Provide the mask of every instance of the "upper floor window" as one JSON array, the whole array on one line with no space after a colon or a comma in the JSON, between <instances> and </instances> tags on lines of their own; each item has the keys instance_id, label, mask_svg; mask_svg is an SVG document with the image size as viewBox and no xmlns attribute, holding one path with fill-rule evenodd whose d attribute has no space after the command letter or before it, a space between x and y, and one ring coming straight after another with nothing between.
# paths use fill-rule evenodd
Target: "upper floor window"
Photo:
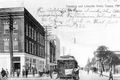
<instances>
[{"instance_id":1,"label":"upper floor window","mask_svg":"<svg viewBox=\"0 0 120 80\"><path fill-rule=\"evenodd\" d=\"M28 51L28 40L26 38L26 43L25 41L26 45L26 48L25 46L26 49L25 48L26 51L27 53Z\"/></svg>"},{"instance_id":2,"label":"upper floor window","mask_svg":"<svg viewBox=\"0 0 120 80\"><path fill-rule=\"evenodd\" d=\"M9 23L7 22L3 22L4 28L4 34L8 34L9 32Z\"/></svg>"},{"instance_id":3,"label":"upper floor window","mask_svg":"<svg viewBox=\"0 0 120 80\"><path fill-rule=\"evenodd\" d=\"M32 40L34 37L34 29L32 27Z\"/></svg>"},{"instance_id":4,"label":"upper floor window","mask_svg":"<svg viewBox=\"0 0 120 80\"><path fill-rule=\"evenodd\" d=\"M4 51L9 51L9 39L8 41L4 41ZM13 41L13 51L18 51L18 41L16 40L17 41Z\"/></svg>"},{"instance_id":5,"label":"upper floor window","mask_svg":"<svg viewBox=\"0 0 120 80\"><path fill-rule=\"evenodd\" d=\"M34 54L34 43L32 43L32 54Z\"/></svg>"},{"instance_id":6,"label":"upper floor window","mask_svg":"<svg viewBox=\"0 0 120 80\"><path fill-rule=\"evenodd\" d=\"M9 22L5 21L7 22L3 22L4 28L4 34L8 34L9 32ZM13 34L19 33L18 32L18 25L16 21L14 21L13 26Z\"/></svg>"},{"instance_id":7,"label":"upper floor window","mask_svg":"<svg viewBox=\"0 0 120 80\"><path fill-rule=\"evenodd\" d=\"M13 32L14 34L18 33L18 23L17 25L16 21L14 21L13 28Z\"/></svg>"},{"instance_id":8,"label":"upper floor window","mask_svg":"<svg viewBox=\"0 0 120 80\"><path fill-rule=\"evenodd\" d=\"M42 48L40 46L40 56L42 56Z\"/></svg>"},{"instance_id":9,"label":"upper floor window","mask_svg":"<svg viewBox=\"0 0 120 80\"><path fill-rule=\"evenodd\" d=\"M34 44L34 53L36 56L36 44Z\"/></svg>"},{"instance_id":10,"label":"upper floor window","mask_svg":"<svg viewBox=\"0 0 120 80\"><path fill-rule=\"evenodd\" d=\"M26 24L26 34L28 37L28 33L29 29L28 24Z\"/></svg>"},{"instance_id":11,"label":"upper floor window","mask_svg":"<svg viewBox=\"0 0 120 80\"><path fill-rule=\"evenodd\" d=\"M45 41L45 40L43 36L41 36L41 43L44 47Z\"/></svg>"},{"instance_id":12,"label":"upper floor window","mask_svg":"<svg viewBox=\"0 0 120 80\"><path fill-rule=\"evenodd\" d=\"M31 27L29 25L29 36L31 39Z\"/></svg>"},{"instance_id":13,"label":"upper floor window","mask_svg":"<svg viewBox=\"0 0 120 80\"><path fill-rule=\"evenodd\" d=\"M31 41L29 41L29 53L31 53Z\"/></svg>"},{"instance_id":14,"label":"upper floor window","mask_svg":"<svg viewBox=\"0 0 120 80\"><path fill-rule=\"evenodd\" d=\"M4 41L4 51L9 51L9 41Z\"/></svg>"},{"instance_id":15,"label":"upper floor window","mask_svg":"<svg viewBox=\"0 0 120 80\"><path fill-rule=\"evenodd\" d=\"M39 37L40 38L39 41L41 45L41 33Z\"/></svg>"},{"instance_id":16,"label":"upper floor window","mask_svg":"<svg viewBox=\"0 0 120 80\"><path fill-rule=\"evenodd\" d=\"M18 41L13 41L13 51L18 51Z\"/></svg>"},{"instance_id":17,"label":"upper floor window","mask_svg":"<svg viewBox=\"0 0 120 80\"><path fill-rule=\"evenodd\" d=\"M36 42L36 31L35 29L34 32L34 36L35 38L34 38Z\"/></svg>"},{"instance_id":18,"label":"upper floor window","mask_svg":"<svg viewBox=\"0 0 120 80\"><path fill-rule=\"evenodd\" d=\"M39 33L37 33L37 42L39 42Z\"/></svg>"}]
</instances>

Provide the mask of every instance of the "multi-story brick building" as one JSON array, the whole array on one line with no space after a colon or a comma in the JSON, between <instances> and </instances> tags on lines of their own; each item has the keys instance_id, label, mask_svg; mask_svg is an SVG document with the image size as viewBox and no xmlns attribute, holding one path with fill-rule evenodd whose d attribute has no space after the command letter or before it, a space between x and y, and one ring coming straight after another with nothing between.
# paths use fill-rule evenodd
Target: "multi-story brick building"
<instances>
[{"instance_id":1,"label":"multi-story brick building","mask_svg":"<svg viewBox=\"0 0 120 80\"><path fill-rule=\"evenodd\" d=\"M14 65L15 70L16 69L20 69L22 72L22 68L23 70L25 66L28 66L30 68L29 72L33 71L32 70L32 67L35 67L37 70L45 68L45 33L44 29L38 22L23 6L23 8L17 7L19 8L1 8L0 11L0 68L8 69L9 72L10 70L10 60L9 43L9 22L8 18L9 16L9 12L12 16L13 20L13 52L14 62L13 60Z\"/></svg>"}]
</instances>

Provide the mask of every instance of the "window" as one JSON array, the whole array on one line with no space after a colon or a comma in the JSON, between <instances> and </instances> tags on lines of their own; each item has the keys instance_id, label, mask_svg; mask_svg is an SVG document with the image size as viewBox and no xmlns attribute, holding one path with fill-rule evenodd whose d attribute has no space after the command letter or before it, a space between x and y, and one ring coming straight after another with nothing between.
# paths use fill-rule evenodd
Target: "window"
<instances>
[{"instance_id":1,"label":"window","mask_svg":"<svg viewBox=\"0 0 120 80\"><path fill-rule=\"evenodd\" d=\"M41 57L41 47L39 48L40 50L39 54Z\"/></svg>"},{"instance_id":2,"label":"window","mask_svg":"<svg viewBox=\"0 0 120 80\"><path fill-rule=\"evenodd\" d=\"M31 42L29 40L29 53L31 53Z\"/></svg>"},{"instance_id":3,"label":"window","mask_svg":"<svg viewBox=\"0 0 120 80\"><path fill-rule=\"evenodd\" d=\"M27 28L29 28L27 23L26 26L26 36L28 36L28 33L29 29Z\"/></svg>"},{"instance_id":4,"label":"window","mask_svg":"<svg viewBox=\"0 0 120 80\"><path fill-rule=\"evenodd\" d=\"M13 33L16 34L18 33L18 24L13 24Z\"/></svg>"},{"instance_id":5,"label":"window","mask_svg":"<svg viewBox=\"0 0 120 80\"><path fill-rule=\"evenodd\" d=\"M41 34L40 35L40 40L39 38L40 41L39 41L41 45Z\"/></svg>"},{"instance_id":6,"label":"window","mask_svg":"<svg viewBox=\"0 0 120 80\"><path fill-rule=\"evenodd\" d=\"M38 32L37 39L38 44L39 42L39 34Z\"/></svg>"},{"instance_id":7,"label":"window","mask_svg":"<svg viewBox=\"0 0 120 80\"><path fill-rule=\"evenodd\" d=\"M36 40L36 31L34 31L34 32L35 42Z\"/></svg>"},{"instance_id":8,"label":"window","mask_svg":"<svg viewBox=\"0 0 120 80\"><path fill-rule=\"evenodd\" d=\"M41 43L43 46L43 36L41 34Z\"/></svg>"},{"instance_id":9,"label":"window","mask_svg":"<svg viewBox=\"0 0 120 80\"><path fill-rule=\"evenodd\" d=\"M32 41L31 43L31 50L30 48L32 54Z\"/></svg>"},{"instance_id":10,"label":"window","mask_svg":"<svg viewBox=\"0 0 120 80\"><path fill-rule=\"evenodd\" d=\"M4 41L4 51L9 51L9 41Z\"/></svg>"},{"instance_id":11,"label":"window","mask_svg":"<svg viewBox=\"0 0 120 80\"><path fill-rule=\"evenodd\" d=\"M32 43L32 54L34 54L34 43Z\"/></svg>"},{"instance_id":12,"label":"window","mask_svg":"<svg viewBox=\"0 0 120 80\"><path fill-rule=\"evenodd\" d=\"M39 44L37 47L37 55L39 55Z\"/></svg>"},{"instance_id":13,"label":"window","mask_svg":"<svg viewBox=\"0 0 120 80\"><path fill-rule=\"evenodd\" d=\"M36 54L36 43L34 49L35 47L34 51L35 49L35 56Z\"/></svg>"},{"instance_id":14,"label":"window","mask_svg":"<svg viewBox=\"0 0 120 80\"><path fill-rule=\"evenodd\" d=\"M42 48L40 46L40 56L42 56Z\"/></svg>"},{"instance_id":15,"label":"window","mask_svg":"<svg viewBox=\"0 0 120 80\"><path fill-rule=\"evenodd\" d=\"M14 51L18 51L18 41L13 41L13 49Z\"/></svg>"},{"instance_id":16,"label":"window","mask_svg":"<svg viewBox=\"0 0 120 80\"><path fill-rule=\"evenodd\" d=\"M9 32L9 22L3 22L4 28L4 34L8 34ZM14 34L18 33L18 25L15 21L13 24L13 32Z\"/></svg>"},{"instance_id":17,"label":"window","mask_svg":"<svg viewBox=\"0 0 120 80\"><path fill-rule=\"evenodd\" d=\"M44 57L44 52L42 47L42 57Z\"/></svg>"},{"instance_id":18,"label":"window","mask_svg":"<svg viewBox=\"0 0 120 80\"><path fill-rule=\"evenodd\" d=\"M32 37L32 26L31 28L31 39Z\"/></svg>"},{"instance_id":19,"label":"window","mask_svg":"<svg viewBox=\"0 0 120 80\"><path fill-rule=\"evenodd\" d=\"M33 43L33 54L35 54L35 43Z\"/></svg>"},{"instance_id":20,"label":"window","mask_svg":"<svg viewBox=\"0 0 120 80\"><path fill-rule=\"evenodd\" d=\"M9 34L9 23L7 22L3 22L4 28L4 34Z\"/></svg>"},{"instance_id":21,"label":"window","mask_svg":"<svg viewBox=\"0 0 120 80\"><path fill-rule=\"evenodd\" d=\"M31 27L29 25L29 37L31 37Z\"/></svg>"},{"instance_id":22,"label":"window","mask_svg":"<svg viewBox=\"0 0 120 80\"><path fill-rule=\"evenodd\" d=\"M43 57L45 57L45 49L43 47Z\"/></svg>"},{"instance_id":23,"label":"window","mask_svg":"<svg viewBox=\"0 0 120 80\"><path fill-rule=\"evenodd\" d=\"M25 49L26 47L26 52L28 52L28 40L26 40L26 46Z\"/></svg>"},{"instance_id":24,"label":"window","mask_svg":"<svg viewBox=\"0 0 120 80\"><path fill-rule=\"evenodd\" d=\"M33 28L33 38L35 41L35 30Z\"/></svg>"},{"instance_id":25,"label":"window","mask_svg":"<svg viewBox=\"0 0 120 80\"><path fill-rule=\"evenodd\" d=\"M39 33L37 33L37 42L39 42Z\"/></svg>"},{"instance_id":26,"label":"window","mask_svg":"<svg viewBox=\"0 0 120 80\"><path fill-rule=\"evenodd\" d=\"M34 29L32 27L32 39L34 39Z\"/></svg>"},{"instance_id":27,"label":"window","mask_svg":"<svg viewBox=\"0 0 120 80\"><path fill-rule=\"evenodd\" d=\"M42 35L42 44L44 47L45 43L45 39Z\"/></svg>"}]
</instances>

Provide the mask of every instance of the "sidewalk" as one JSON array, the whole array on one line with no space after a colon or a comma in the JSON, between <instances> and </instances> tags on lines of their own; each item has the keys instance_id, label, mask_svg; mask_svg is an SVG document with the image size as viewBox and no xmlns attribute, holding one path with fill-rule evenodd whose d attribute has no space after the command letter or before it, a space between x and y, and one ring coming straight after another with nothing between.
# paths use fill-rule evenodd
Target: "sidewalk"
<instances>
[{"instance_id":1,"label":"sidewalk","mask_svg":"<svg viewBox=\"0 0 120 80\"><path fill-rule=\"evenodd\" d=\"M120 78L120 73L116 74L113 74L113 77L116 78ZM109 77L109 72L103 72L103 76ZM99 74L100 74L100 72L96 72Z\"/></svg>"},{"instance_id":2,"label":"sidewalk","mask_svg":"<svg viewBox=\"0 0 120 80\"><path fill-rule=\"evenodd\" d=\"M41 77L40 78L38 74L35 74L35 76L31 75L33 74L29 74L27 78L27 79L31 78L35 78L46 79L50 79L50 76L48 76L45 74ZM18 77L16 76L14 77L8 77L9 80L18 79ZM23 77L20 75L19 79L23 79L27 77ZM54 75L53 76L54 78Z\"/></svg>"}]
</instances>

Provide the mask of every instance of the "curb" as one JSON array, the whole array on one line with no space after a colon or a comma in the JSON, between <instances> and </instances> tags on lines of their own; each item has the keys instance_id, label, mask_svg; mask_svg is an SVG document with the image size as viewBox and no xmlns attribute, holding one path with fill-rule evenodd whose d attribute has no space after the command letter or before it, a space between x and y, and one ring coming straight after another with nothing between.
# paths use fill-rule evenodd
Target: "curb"
<instances>
[{"instance_id":1,"label":"curb","mask_svg":"<svg viewBox=\"0 0 120 80\"><path fill-rule=\"evenodd\" d=\"M7 78L11 80L16 79L14 80L21 79L26 79L24 78L29 79L38 79L39 78L40 80L45 79L51 79L49 77L26 77L28 78L24 77L9 77Z\"/></svg>"}]
</instances>

